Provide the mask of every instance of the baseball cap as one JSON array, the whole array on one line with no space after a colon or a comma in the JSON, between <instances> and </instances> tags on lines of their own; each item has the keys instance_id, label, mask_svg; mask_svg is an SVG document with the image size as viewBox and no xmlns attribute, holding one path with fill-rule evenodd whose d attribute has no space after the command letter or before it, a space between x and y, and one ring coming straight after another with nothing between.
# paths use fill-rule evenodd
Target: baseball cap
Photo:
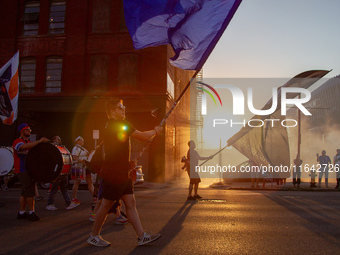
<instances>
[{"instance_id":1,"label":"baseball cap","mask_svg":"<svg viewBox=\"0 0 340 255\"><path fill-rule=\"evenodd\" d=\"M79 140L85 141L84 140L81 136L79 136L75 139L75 143L76 142Z\"/></svg>"},{"instance_id":2,"label":"baseball cap","mask_svg":"<svg viewBox=\"0 0 340 255\"><path fill-rule=\"evenodd\" d=\"M18 130L20 132L25 129L30 128L28 124L24 123L23 123L19 125Z\"/></svg>"}]
</instances>

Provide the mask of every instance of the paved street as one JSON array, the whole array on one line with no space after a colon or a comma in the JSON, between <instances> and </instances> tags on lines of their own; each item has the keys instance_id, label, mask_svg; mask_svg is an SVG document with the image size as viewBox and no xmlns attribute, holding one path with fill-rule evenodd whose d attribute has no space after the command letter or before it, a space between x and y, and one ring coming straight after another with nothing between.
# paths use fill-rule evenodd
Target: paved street
<instances>
[{"instance_id":1,"label":"paved street","mask_svg":"<svg viewBox=\"0 0 340 255\"><path fill-rule=\"evenodd\" d=\"M41 219L38 223L16 219L18 203L19 189L15 188L7 192L0 191L0 201L6 204L0 208L0 254L7 254L340 254L340 192L275 191L261 190L228 190L214 189L207 187L199 190L203 200L199 201L186 201L187 191L186 185L174 184L167 186L156 186L146 189L137 188L136 194L137 200L137 207L145 230L154 233L162 233L162 238L151 244L137 248L136 237L131 225L113 225L113 215L109 216L102 232L103 238L111 242L111 246L107 248L94 247L87 244L86 240L91 230L92 223L88 219L90 213L91 199L87 190L79 190L79 198L84 202L74 210L66 211L62 196L57 194L55 204L60 210L55 211L48 211L44 209L46 205L48 196L43 189L39 191L46 198L36 203L36 210Z\"/></svg>"}]
</instances>

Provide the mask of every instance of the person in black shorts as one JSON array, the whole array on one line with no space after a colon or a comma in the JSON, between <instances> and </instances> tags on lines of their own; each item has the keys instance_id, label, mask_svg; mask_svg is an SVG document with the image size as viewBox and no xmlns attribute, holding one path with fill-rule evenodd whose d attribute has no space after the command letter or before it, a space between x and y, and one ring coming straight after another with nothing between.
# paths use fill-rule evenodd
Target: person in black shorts
<instances>
[{"instance_id":1,"label":"person in black shorts","mask_svg":"<svg viewBox=\"0 0 340 255\"><path fill-rule=\"evenodd\" d=\"M12 146L14 150L14 164L15 172L18 176L21 186L22 190L19 201L20 207L17 217L17 219L26 219L32 221L37 221L41 219L36 215L35 210L35 203L34 199L35 193L35 181L31 178L26 170L25 162L28 151L40 143L48 142L49 140L44 137L34 142L30 142L29 138L31 134L31 129L28 124L24 123L19 125L18 130L21 136L15 140ZM26 207L28 207L28 214L26 211Z\"/></svg>"},{"instance_id":2,"label":"person in black shorts","mask_svg":"<svg viewBox=\"0 0 340 255\"><path fill-rule=\"evenodd\" d=\"M195 142L191 139L188 143L189 149L187 153L187 161L185 167L190 179L189 188L189 192L187 200L192 200L201 199L202 197L197 193L199 184L201 181L198 172L195 171L195 167L198 166L199 160L204 160L211 159L214 157L212 156L204 157L200 156L198 152L195 150L196 146ZM192 196L192 192L194 188L194 196Z\"/></svg>"},{"instance_id":3,"label":"person in black shorts","mask_svg":"<svg viewBox=\"0 0 340 255\"><path fill-rule=\"evenodd\" d=\"M109 246L111 243L101 238L100 233L102 227L106 219L107 214L112 207L116 200L122 199L125 205L128 219L132 225L138 237L138 245L143 245L154 241L160 238L161 234L151 235L144 233L136 207L135 197L133 193L133 182L129 175L130 168L132 170L131 164L136 165L130 161L130 136L141 141L146 141L162 132L162 127L156 126L153 130L142 132L135 129L129 122L125 121L125 108L121 99L110 99L106 104L106 112L109 119L104 130L104 145L105 157L103 165L101 169L101 175L103 179L103 197L102 202L95 216L92 232L87 241L89 243L95 246Z\"/></svg>"}]
</instances>

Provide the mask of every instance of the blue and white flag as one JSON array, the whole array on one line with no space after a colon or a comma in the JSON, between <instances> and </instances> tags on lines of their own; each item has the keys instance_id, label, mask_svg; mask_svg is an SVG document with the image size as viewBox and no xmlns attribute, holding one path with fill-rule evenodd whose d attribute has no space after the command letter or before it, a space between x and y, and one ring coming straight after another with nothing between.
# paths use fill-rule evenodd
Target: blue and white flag
<instances>
[{"instance_id":1,"label":"blue and white flag","mask_svg":"<svg viewBox=\"0 0 340 255\"><path fill-rule=\"evenodd\" d=\"M124 0L125 20L135 49L140 49L152 46L170 44L175 52L175 56L170 61L172 65L182 69L191 70L200 70L212 51L231 20L242 0L161 0L157 1L149 0Z\"/></svg>"}]
</instances>

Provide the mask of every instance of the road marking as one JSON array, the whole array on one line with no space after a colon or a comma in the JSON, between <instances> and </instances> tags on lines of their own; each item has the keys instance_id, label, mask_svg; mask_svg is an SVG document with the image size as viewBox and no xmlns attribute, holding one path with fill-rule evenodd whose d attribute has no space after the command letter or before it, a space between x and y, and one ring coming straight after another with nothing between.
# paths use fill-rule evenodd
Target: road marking
<instances>
[{"instance_id":1,"label":"road marking","mask_svg":"<svg viewBox=\"0 0 340 255\"><path fill-rule=\"evenodd\" d=\"M220 203L227 202L227 200L219 199L201 199L196 201L203 202L216 202Z\"/></svg>"}]
</instances>

